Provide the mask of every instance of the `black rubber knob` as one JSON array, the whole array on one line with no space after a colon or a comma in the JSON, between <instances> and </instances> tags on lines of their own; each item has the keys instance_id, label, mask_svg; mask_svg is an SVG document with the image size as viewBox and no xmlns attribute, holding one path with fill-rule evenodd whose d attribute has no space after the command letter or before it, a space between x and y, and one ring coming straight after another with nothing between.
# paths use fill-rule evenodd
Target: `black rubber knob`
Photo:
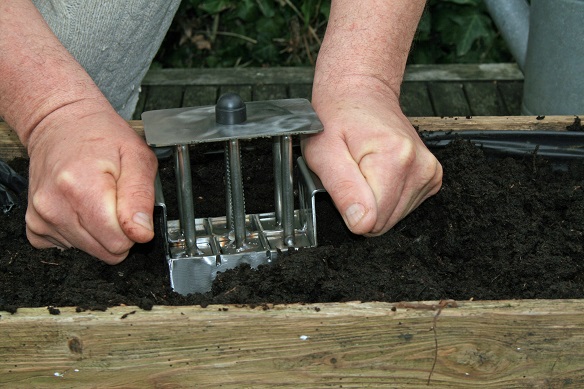
<instances>
[{"instance_id":1,"label":"black rubber knob","mask_svg":"<svg viewBox=\"0 0 584 389\"><path fill-rule=\"evenodd\" d=\"M246 105L238 94L234 93L226 93L219 98L215 107L216 118L216 122L220 124L230 125L243 123L247 120Z\"/></svg>"}]
</instances>

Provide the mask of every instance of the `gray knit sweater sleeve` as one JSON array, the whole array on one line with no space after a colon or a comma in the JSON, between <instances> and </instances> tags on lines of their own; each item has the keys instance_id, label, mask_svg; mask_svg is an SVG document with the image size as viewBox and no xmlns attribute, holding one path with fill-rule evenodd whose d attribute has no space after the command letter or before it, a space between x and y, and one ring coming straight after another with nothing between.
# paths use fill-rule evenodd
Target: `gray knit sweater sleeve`
<instances>
[{"instance_id":1,"label":"gray knit sweater sleeve","mask_svg":"<svg viewBox=\"0 0 584 389\"><path fill-rule=\"evenodd\" d=\"M140 85L171 23L181 0L32 0L55 34L69 51L86 70L122 117L130 120L137 102Z\"/></svg>"}]
</instances>

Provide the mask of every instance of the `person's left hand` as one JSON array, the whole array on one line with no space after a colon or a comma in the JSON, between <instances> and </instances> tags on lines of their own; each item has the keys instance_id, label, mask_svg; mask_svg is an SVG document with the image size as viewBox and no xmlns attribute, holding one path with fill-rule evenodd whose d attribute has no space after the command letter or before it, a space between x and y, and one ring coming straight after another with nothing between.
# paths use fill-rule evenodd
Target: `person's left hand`
<instances>
[{"instance_id":1,"label":"person's left hand","mask_svg":"<svg viewBox=\"0 0 584 389\"><path fill-rule=\"evenodd\" d=\"M374 236L385 233L426 199L439 191L442 179L442 166L426 147L400 108L398 97L376 79L360 79L354 78L334 83L316 84L313 96L313 105L324 126L324 132L304 138L302 142L303 152L308 165L319 177L335 203L349 229L355 234Z\"/></svg>"}]
</instances>

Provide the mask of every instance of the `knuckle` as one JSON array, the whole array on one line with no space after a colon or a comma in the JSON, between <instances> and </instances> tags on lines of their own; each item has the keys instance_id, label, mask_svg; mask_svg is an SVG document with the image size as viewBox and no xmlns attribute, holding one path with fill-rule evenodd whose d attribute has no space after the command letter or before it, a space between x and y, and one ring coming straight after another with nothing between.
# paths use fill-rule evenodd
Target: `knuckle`
<instances>
[{"instance_id":1,"label":"knuckle","mask_svg":"<svg viewBox=\"0 0 584 389\"><path fill-rule=\"evenodd\" d=\"M130 158L128 159L139 161L141 165L145 171L152 171L156 169L158 165L158 159L154 153L149 147L142 143L137 146L129 149L124 149L123 154Z\"/></svg>"},{"instance_id":2,"label":"knuckle","mask_svg":"<svg viewBox=\"0 0 584 389\"><path fill-rule=\"evenodd\" d=\"M54 245L47 240L43 238L38 233L38 231L36 231L32 228L27 225L26 231L26 235L28 240L32 246L38 249L53 247Z\"/></svg>"},{"instance_id":3,"label":"knuckle","mask_svg":"<svg viewBox=\"0 0 584 389\"><path fill-rule=\"evenodd\" d=\"M420 175L425 181L434 183L441 181L442 177L442 169L441 165L436 158L431 155L423 162L421 169Z\"/></svg>"},{"instance_id":4,"label":"knuckle","mask_svg":"<svg viewBox=\"0 0 584 389\"><path fill-rule=\"evenodd\" d=\"M154 190L153 186L140 184L137 184L132 187L129 192L133 199L134 198L141 198L146 200L150 200L154 198Z\"/></svg>"},{"instance_id":5,"label":"knuckle","mask_svg":"<svg viewBox=\"0 0 584 389\"><path fill-rule=\"evenodd\" d=\"M395 138L390 142L380 142L374 147L369 149L360 160L359 164L362 169L375 171L380 170L391 169L395 171L405 171L409 170L417 164L420 157L417 144L409 138L400 136Z\"/></svg>"},{"instance_id":6,"label":"knuckle","mask_svg":"<svg viewBox=\"0 0 584 389\"><path fill-rule=\"evenodd\" d=\"M124 190L118 193L119 199L126 204L130 202L133 204L140 204L141 207L145 203L154 203L154 186L140 183L136 183L134 184L130 184L125 187Z\"/></svg>"},{"instance_id":7,"label":"knuckle","mask_svg":"<svg viewBox=\"0 0 584 389\"><path fill-rule=\"evenodd\" d=\"M115 238L107 242L104 248L110 253L112 258L120 258L120 261L126 257L128 252L133 245L133 242L128 239L124 237L125 238Z\"/></svg>"},{"instance_id":8,"label":"knuckle","mask_svg":"<svg viewBox=\"0 0 584 389\"><path fill-rule=\"evenodd\" d=\"M442 166L437 159L432 156L432 158L429 162L425 164L420 174L420 179L425 185L428 189L428 196L437 193L442 186L443 172Z\"/></svg>"},{"instance_id":9,"label":"knuckle","mask_svg":"<svg viewBox=\"0 0 584 389\"><path fill-rule=\"evenodd\" d=\"M59 223L60 217L60 212L59 208L52 200L52 196L48 193L44 191L37 191L32 195L31 204L38 216L47 223L54 225ZM38 224L38 218L33 216L32 210L28 210L25 219L31 228L35 228Z\"/></svg>"},{"instance_id":10,"label":"knuckle","mask_svg":"<svg viewBox=\"0 0 584 389\"><path fill-rule=\"evenodd\" d=\"M75 174L71 171L67 169L62 169L64 170L59 171L55 178L54 183L55 186L60 192L68 194L70 193L74 193L77 186L77 179L75 178Z\"/></svg>"},{"instance_id":11,"label":"knuckle","mask_svg":"<svg viewBox=\"0 0 584 389\"><path fill-rule=\"evenodd\" d=\"M348 196L352 195L353 191L355 188L355 184L353 181L341 179L338 179L333 181L330 185L330 189L327 189L329 193L334 194L338 196L338 201L342 202L344 198L348 197Z\"/></svg>"},{"instance_id":12,"label":"knuckle","mask_svg":"<svg viewBox=\"0 0 584 389\"><path fill-rule=\"evenodd\" d=\"M409 167L416 163L418 156L417 148L415 144L409 139L402 139L398 144L398 145L393 151L395 154L394 162L400 167Z\"/></svg>"},{"instance_id":13,"label":"knuckle","mask_svg":"<svg viewBox=\"0 0 584 389\"><path fill-rule=\"evenodd\" d=\"M112 265L116 265L120 263L127 257L128 253L127 250L125 253L119 254L114 254L106 257L100 259L107 264Z\"/></svg>"},{"instance_id":14,"label":"knuckle","mask_svg":"<svg viewBox=\"0 0 584 389\"><path fill-rule=\"evenodd\" d=\"M433 179L431 183L433 189L432 191L434 195L440 189L442 185L443 175L443 169L441 164L437 161L436 162L436 167Z\"/></svg>"}]
</instances>

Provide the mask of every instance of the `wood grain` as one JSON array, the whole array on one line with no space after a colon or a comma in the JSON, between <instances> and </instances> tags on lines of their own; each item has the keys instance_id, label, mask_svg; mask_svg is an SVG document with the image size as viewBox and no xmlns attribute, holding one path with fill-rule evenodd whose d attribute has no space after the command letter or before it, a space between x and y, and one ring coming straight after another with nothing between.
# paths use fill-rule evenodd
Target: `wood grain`
<instances>
[{"instance_id":1,"label":"wood grain","mask_svg":"<svg viewBox=\"0 0 584 389\"><path fill-rule=\"evenodd\" d=\"M532 130L567 131L567 127L574 123L576 116L546 116L542 117L526 116L446 116L444 117L416 117L410 118L410 122L421 131L453 131L476 130L494 131L503 130L523 130L527 131Z\"/></svg>"},{"instance_id":2,"label":"wood grain","mask_svg":"<svg viewBox=\"0 0 584 389\"><path fill-rule=\"evenodd\" d=\"M310 67L275 67L271 68L227 68L201 69L197 68L185 69L151 69L141 84L145 86L162 85L215 85L298 84L311 84L314 76L314 69ZM523 81L523 75L515 63L495 63L488 64L407 65L404 77L404 82L437 81L491 81L495 80L508 81Z\"/></svg>"},{"instance_id":3,"label":"wood grain","mask_svg":"<svg viewBox=\"0 0 584 389\"><path fill-rule=\"evenodd\" d=\"M537 130L566 131L566 127L574 123L575 116L547 116L539 119L535 117L521 116L478 116L474 117L470 116L446 116L444 117L414 117L410 118L411 123L421 131L449 131L478 130ZM19 141L15 133L4 123L0 121L0 158L7 160L17 157L27 157L26 151ZM137 119L129 122L132 127L143 137L143 123Z\"/></svg>"},{"instance_id":4,"label":"wood grain","mask_svg":"<svg viewBox=\"0 0 584 389\"><path fill-rule=\"evenodd\" d=\"M3 312L0 321L0 387L64 387L185 388L189 387L260 388L287 387L301 388L426 387L430 379L430 387L466 388L471 387L503 388L518 387L582 387L584 383L584 300L527 300L511 301L459 302L456 306L437 310L437 302L391 304L387 303L357 303L274 306L253 308L232 306L186 307L156 307L150 312L134 307L116 307L103 312L76 313L73 308L62 308L60 316L51 316L45 308L21 309L14 316Z\"/></svg>"}]
</instances>

